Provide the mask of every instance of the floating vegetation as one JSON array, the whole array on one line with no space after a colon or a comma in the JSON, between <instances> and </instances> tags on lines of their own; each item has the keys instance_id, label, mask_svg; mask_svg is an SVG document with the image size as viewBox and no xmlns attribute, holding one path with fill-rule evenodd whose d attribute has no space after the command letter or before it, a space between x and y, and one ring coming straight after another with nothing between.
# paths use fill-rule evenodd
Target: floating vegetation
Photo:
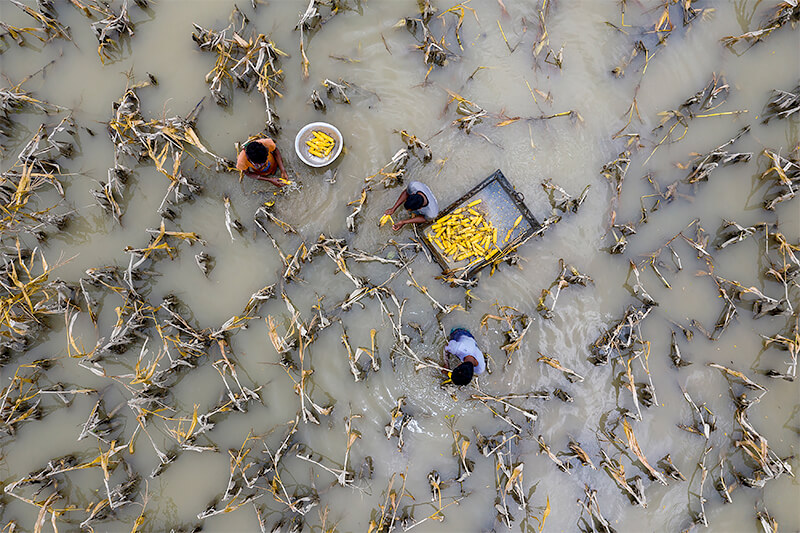
<instances>
[{"instance_id":1,"label":"floating vegetation","mask_svg":"<svg viewBox=\"0 0 800 533\"><path fill-rule=\"evenodd\" d=\"M15 130L15 121L12 114L21 112L25 110L32 110L48 114L55 113L63 108L37 99L22 89L24 81L14 86L0 89L0 129L0 134L6 139L13 137ZM0 143L0 150L6 151L5 141Z\"/></svg>"},{"instance_id":2,"label":"floating vegetation","mask_svg":"<svg viewBox=\"0 0 800 533\"><path fill-rule=\"evenodd\" d=\"M119 13L115 13L109 5L95 4L90 6L92 10L97 11L97 14L104 16L102 20L92 23L91 27L98 41L98 54L103 63L108 59L113 59L121 52L120 45L117 40L124 36L134 36L134 26L129 17L128 12L128 1L124 0L120 9Z\"/></svg>"},{"instance_id":3,"label":"floating vegetation","mask_svg":"<svg viewBox=\"0 0 800 533\"><path fill-rule=\"evenodd\" d=\"M562 371L569 382L571 383L584 381L584 378L572 370L568 368L563 367L558 360L544 355L540 353L537 362L541 362L546 364L557 370Z\"/></svg>"},{"instance_id":4,"label":"floating vegetation","mask_svg":"<svg viewBox=\"0 0 800 533\"><path fill-rule=\"evenodd\" d=\"M334 82L328 79L326 79L321 82L326 89L328 97L341 103L351 104L350 100L347 94L347 90L351 87L348 83L339 78L339 82Z\"/></svg>"},{"instance_id":5,"label":"floating vegetation","mask_svg":"<svg viewBox=\"0 0 800 533\"><path fill-rule=\"evenodd\" d=\"M695 184L699 182L708 180L710 174L720 166L748 162L752 156L752 153L732 153L723 149L737 141L740 137L749 132L750 127L748 126L743 128L730 140L708 153L697 157L690 165L692 170L684 180L689 184Z\"/></svg>"},{"instance_id":6,"label":"floating vegetation","mask_svg":"<svg viewBox=\"0 0 800 533\"><path fill-rule=\"evenodd\" d=\"M565 263L563 259L559 259L559 264L560 272L556 279L551 283L550 287L542 290L537 306L537 310L544 318L549 319L554 317L553 311L557 303L558 298L562 289L574 284L584 286L593 282L592 278L579 272L574 266Z\"/></svg>"},{"instance_id":7,"label":"floating vegetation","mask_svg":"<svg viewBox=\"0 0 800 533\"><path fill-rule=\"evenodd\" d=\"M787 118L800 110L800 84L792 90L792 92L780 90L773 90L773 94L767 104L767 112L761 123L767 124L772 118L783 119Z\"/></svg>"},{"instance_id":8,"label":"floating vegetation","mask_svg":"<svg viewBox=\"0 0 800 533\"><path fill-rule=\"evenodd\" d=\"M401 19L394 27L405 27L418 42L415 48L423 53L423 62L428 68L425 78L426 79L435 66L443 67L450 56L454 57L452 53L446 48L444 31L440 37L436 37L432 32L429 25L437 11L431 4L430 0L422 0L418 2L419 8L419 16ZM455 30L459 46L461 41L458 34L464 15L462 8L456 24ZM448 12L455 14L455 8L451 8Z\"/></svg>"},{"instance_id":9,"label":"floating vegetation","mask_svg":"<svg viewBox=\"0 0 800 533\"><path fill-rule=\"evenodd\" d=\"M800 152L796 149L786 158L771 150L765 149L763 154L769 161L769 168L759 178L763 180L769 180L770 186L765 195L764 206L766 210L775 210L776 206L782 202L793 199L796 195L800 186Z\"/></svg>"},{"instance_id":10,"label":"floating vegetation","mask_svg":"<svg viewBox=\"0 0 800 533\"><path fill-rule=\"evenodd\" d=\"M54 15L52 8L48 8L48 2L38 2L39 10L35 10L28 6L17 0L10 0L11 3L23 11L39 23L40 28L16 28L0 21L0 26L18 45L22 46L25 42L24 36L28 34L33 36L45 43L57 38L63 38L67 40L71 40L69 28L61 24Z\"/></svg>"},{"instance_id":11,"label":"floating vegetation","mask_svg":"<svg viewBox=\"0 0 800 533\"><path fill-rule=\"evenodd\" d=\"M16 254L4 254L4 265L0 273L0 286L2 286L2 305L0 309L3 319L0 329L0 346L18 352L25 351L37 338L41 332L48 316L62 314L68 311L74 304L72 300L76 289L63 283L48 281L52 268L46 260L42 252L38 250L25 250L17 243Z\"/></svg>"},{"instance_id":12,"label":"floating vegetation","mask_svg":"<svg viewBox=\"0 0 800 533\"><path fill-rule=\"evenodd\" d=\"M774 11L768 20L761 26L757 29L737 36L727 36L720 39L723 44L735 51L735 45L744 40L752 46L766 38L774 31L789 23L794 27L800 20L800 5L794 0L781 1L775 6Z\"/></svg>"},{"instance_id":13,"label":"floating vegetation","mask_svg":"<svg viewBox=\"0 0 800 533\"><path fill-rule=\"evenodd\" d=\"M566 213L568 211L576 213L587 197L591 184L587 185L583 190L579 196L575 198L557 184L553 183L551 179L546 179L542 184L543 189L547 192L551 206L556 209ZM556 193L559 195L557 198Z\"/></svg>"},{"instance_id":14,"label":"floating vegetation","mask_svg":"<svg viewBox=\"0 0 800 533\"><path fill-rule=\"evenodd\" d=\"M360 2L356 1L357 7L352 9L348 4L348 0L336 0L329 2L321 0L309 0L308 6L302 14L294 30L300 32L300 49L302 73L303 79L309 78L309 68L310 64L306 52L310 36L320 30L322 26L342 11L353 10L361 11Z\"/></svg>"},{"instance_id":15,"label":"floating vegetation","mask_svg":"<svg viewBox=\"0 0 800 533\"><path fill-rule=\"evenodd\" d=\"M108 133L115 146L115 167L108 170L108 181L102 184L102 189L93 192L100 206L120 221L122 210L119 204L122 200L123 186L131 175L131 170L119 161L125 156L133 158L139 162L149 159L160 173L169 179L170 184L158 210L161 216L168 219L175 218L171 208L203 190L201 186L183 173L181 165L185 158L191 157L199 162L197 153L211 157L218 171L236 168L234 162L213 153L206 148L195 131L197 116L201 108L199 103L186 118L176 117L146 120L142 113L137 88L149 86L149 81L127 88L120 100L113 104L114 118L109 121ZM172 160L171 168L165 166L169 156Z\"/></svg>"},{"instance_id":16,"label":"floating vegetation","mask_svg":"<svg viewBox=\"0 0 800 533\"><path fill-rule=\"evenodd\" d=\"M249 20L236 6L231 16L234 21L227 27L219 31L207 30L194 23L195 32L191 35L201 50L210 52L217 55L214 67L205 77L206 83L210 83L210 92L217 105L227 106L232 95L233 88L238 87L248 93L255 87L263 96L265 102L266 130L275 135L281 130L277 122L279 117L274 111L271 98L283 97L279 89L282 85L283 71L280 65L280 58L288 55L276 47L272 40L263 34L254 34L245 40L243 36Z\"/></svg>"}]
</instances>

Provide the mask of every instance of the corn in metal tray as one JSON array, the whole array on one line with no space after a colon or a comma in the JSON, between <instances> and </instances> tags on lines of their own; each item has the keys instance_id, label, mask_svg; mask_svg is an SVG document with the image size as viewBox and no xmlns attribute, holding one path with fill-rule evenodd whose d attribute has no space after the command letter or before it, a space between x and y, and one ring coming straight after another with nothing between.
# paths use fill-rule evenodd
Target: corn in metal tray
<instances>
[{"instance_id":1,"label":"corn in metal tray","mask_svg":"<svg viewBox=\"0 0 800 533\"><path fill-rule=\"evenodd\" d=\"M515 191L501 171L497 170L440 213L438 218L424 225L421 229L424 243L445 274L462 279L471 279L482 269L501 259L541 227L524 202L523 194Z\"/></svg>"}]
</instances>

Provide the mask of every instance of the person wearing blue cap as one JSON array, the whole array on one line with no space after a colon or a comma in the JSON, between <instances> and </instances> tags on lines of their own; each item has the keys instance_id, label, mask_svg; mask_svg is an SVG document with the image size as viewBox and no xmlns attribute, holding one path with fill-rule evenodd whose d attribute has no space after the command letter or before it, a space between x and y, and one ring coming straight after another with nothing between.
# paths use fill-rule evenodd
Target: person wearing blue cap
<instances>
[{"instance_id":1,"label":"person wearing blue cap","mask_svg":"<svg viewBox=\"0 0 800 533\"><path fill-rule=\"evenodd\" d=\"M444 383L452 382L453 384L461 386L469 384L473 376L481 374L485 371L486 367L485 357L479 348L474 338L470 332L463 328L453 328L450 333L448 343L445 347L445 355L449 354L457 357L462 362L449 373L449 378Z\"/></svg>"}]
</instances>

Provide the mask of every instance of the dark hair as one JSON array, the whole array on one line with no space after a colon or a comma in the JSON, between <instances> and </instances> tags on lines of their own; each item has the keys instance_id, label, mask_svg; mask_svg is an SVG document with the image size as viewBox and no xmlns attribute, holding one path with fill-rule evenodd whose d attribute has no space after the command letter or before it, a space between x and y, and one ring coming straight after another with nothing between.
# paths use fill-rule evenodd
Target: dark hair
<instances>
[{"instance_id":1,"label":"dark hair","mask_svg":"<svg viewBox=\"0 0 800 533\"><path fill-rule=\"evenodd\" d=\"M266 147L258 141L253 141L245 144L245 153L250 162L256 164L261 164L267 161L269 153Z\"/></svg>"},{"instance_id":2,"label":"dark hair","mask_svg":"<svg viewBox=\"0 0 800 533\"><path fill-rule=\"evenodd\" d=\"M454 328L450 330L449 339L458 341L464 336L466 336L474 339L473 335L469 331L464 328Z\"/></svg>"},{"instance_id":3,"label":"dark hair","mask_svg":"<svg viewBox=\"0 0 800 533\"><path fill-rule=\"evenodd\" d=\"M455 385L461 386L469 384L474 372L474 367L472 363L468 362L463 362L454 369L452 370L450 378Z\"/></svg>"},{"instance_id":4,"label":"dark hair","mask_svg":"<svg viewBox=\"0 0 800 533\"><path fill-rule=\"evenodd\" d=\"M412 211L417 210L423 206L425 200L423 194L419 192L417 192L409 195L404 203L405 210Z\"/></svg>"}]
</instances>

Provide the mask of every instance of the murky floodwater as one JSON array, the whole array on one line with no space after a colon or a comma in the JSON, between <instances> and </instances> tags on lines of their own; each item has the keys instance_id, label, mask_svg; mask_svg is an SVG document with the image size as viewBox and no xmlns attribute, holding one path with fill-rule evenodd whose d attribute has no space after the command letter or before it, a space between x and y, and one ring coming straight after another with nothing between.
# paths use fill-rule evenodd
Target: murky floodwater
<instances>
[{"instance_id":1,"label":"murky floodwater","mask_svg":"<svg viewBox=\"0 0 800 533\"><path fill-rule=\"evenodd\" d=\"M136 89L144 121L187 115L204 99L194 128L207 150L234 160L236 145L265 128L264 96L223 85L229 106L216 106L204 80L217 55L197 48L191 23L218 31L229 25L233 2L164 0L128 8L136 32L102 63L89 19L70 1L53 2L72 38L43 43L30 33L20 47L7 34L2 43L3 88L22 86L32 97L61 107L48 115L27 109L9 114L16 125L4 143L2 170L8 172L41 123L51 129L69 114L76 124L73 157L59 157L64 200L49 185L39 189L25 209L73 213L68 225L39 244L56 278L76 288L70 309L46 319L47 331L24 349L7 351L3 378L2 523L7 530L35 531L38 515L47 529L148 530L256 531L301 524L306 531L365 531L372 521L422 531L486 531L510 528L533 532L546 513L545 531L587 530L593 519L580 504L595 490L599 511L616 531L688 530L703 510L711 531L751 531L760 528L756 512L768 512L784 531L800 529L798 483L789 473L746 488L734 475L766 481L747 445L729 390L761 401L746 411L750 425L796 471L800 400L795 382L765 377L769 369L787 372L788 352L763 344L766 337L797 335L798 285L768 278L764 231L721 250L712 247L724 219L749 227L765 221L796 246L800 230L797 199L764 211L766 148L787 157L800 140L797 116L760 122L772 89L793 90L800 76L798 31L787 24L753 47L725 48L719 39L758 28L774 8L760 1L688 2L699 14L685 26L682 7L661 2L561 1L463 3L462 51L453 32L460 12L443 13L455 4L435 1L429 31L447 50L447 64L428 69L417 39L398 20L419 17L417 1L356 1L305 37L310 77L303 79L298 21L308 4L300 0L237 4L250 23L234 27L245 40L261 32L289 56L278 59L284 77L271 101L281 129L276 139L294 185L278 195L271 185L215 170L214 159L189 146L180 172L203 189L171 207L165 231L196 232L202 243L166 237L173 254L154 250L133 283L144 304L145 323L121 353L100 351L134 310L123 276L136 249L145 249L162 222L158 212L171 182L149 159L119 158L133 172L117 193L122 223L101 209L91 191L103 186L116 159L106 128L125 89L154 75L159 84ZM402 189L383 187L375 176L354 233L345 225L366 184L404 145L398 132L404 129L429 145L434 157L426 164L412 154L404 178L427 182L445 207L499 167L540 221L553 212L541 182L550 179L575 197L590 184L585 204L519 250L519 263L485 271L471 292L434 280L441 270L412 247L385 246L389 239L412 245L410 228L396 234L376 222ZM402 314L387 292L377 291L344 310L342 305L357 286L322 252L286 282L281 256L253 219L258 207L274 200L273 215L297 229L292 234L259 217L286 257L326 236L382 258L412 260L409 268L347 259L348 272L396 295ZM645 260L678 233L699 241L698 226L708 232L715 275L787 301L793 312L754 319L748 305L737 304L734 320L713 342L700 329L712 331L725 307L706 260L681 237L671 242L683 268L677 268L667 247L655 263L672 288L666 288ZM489 357L490 372L462 391L440 387L440 372L417 364L397 342L393 324L400 320L409 347L419 359L441 362L444 332L455 326L470 328ZM646 310L629 262L639 264L642 287L658 304L641 323L639 343L604 365L595 365L592 344L633 306ZM292 151L295 133L316 119L333 123L343 132L346 150L329 170L307 168ZM686 164L730 140L747 124L753 128L726 150L753 153L751 160L719 167L705 180L654 206L653 181L663 190L692 173ZM730 86L710 108L683 120L661 144L674 120L657 130L663 111L674 110L716 77ZM540 295L559 275L561 258L595 281L563 288L549 320L536 310ZM269 318L283 337L293 324L289 300L306 328L331 323L280 356L269 339ZM469 134L452 124L458 117L454 92L488 112ZM625 435L627 423L648 463L662 471L666 454L686 479L653 480ZM67 454L79 468L48 476L45 482L11 485ZM632 152L619 197L601 169L625 150ZM274 295L251 311L245 327L219 332L231 317L243 317L252 294L270 285ZM360 379L355 381L342 338L345 331L350 348L374 351L378 372L362 353ZM623 253L611 255L612 223L637 225ZM0 20L17 28L37 23L10 2L1 3ZM633 495L639 478L647 506L635 505L609 472L621 466ZM349 82L349 105L326 96L322 81ZM166 388L155 401L141 403L150 367ZM10 411L22 391L51 390L57 382L78 394L33 396ZM119 266L119 277L91 286L86 269ZM769 392L747 388L707 362L742 372ZM111 422L78 440L95 406ZM108 510L108 491L129 479L140 480ZM574 381L538 360L540 352L585 378ZM640 401L655 392L653 406L635 405L625 368L628 360ZM676 368L670 358L671 331L690 365ZM33 374L32 361L53 359L34 384L12 379ZM202 352L184 358L177 339L188 344L200 331ZM517 334L529 326L516 350L503 351L511 324ZM596 470L570 455L570 440L586 451ZM186 325L159 304L171 293ZM195 264L201 250L214 259L208 277ZM40 418L10 423L39 400ZM225 196L242 231L226 228ZM323 114L308 102L315 88L328 104ZM721 475L731 490L729 505L715 488ZM438 472L442 490L433 497L428 474ZM192 420L221 406L206 428ZM509 398L510 410L497 399L539 391L545 397ZM386 435L394 413L403 438ZM172 359L193 364L162 375ZM29 234L20 234L21 247L37 246ZM78 285L83 279L97 324ZM707 439L701 435L703 419L714 423ZM11 231L2 233L4 247L15 246ZM302 405L320 422L303 421ZM295 394L304 369L304 397ZM438 308L461 305L437 318ZM773 243L768 257L781 258Z\"/></svg>"}]
</instances>

